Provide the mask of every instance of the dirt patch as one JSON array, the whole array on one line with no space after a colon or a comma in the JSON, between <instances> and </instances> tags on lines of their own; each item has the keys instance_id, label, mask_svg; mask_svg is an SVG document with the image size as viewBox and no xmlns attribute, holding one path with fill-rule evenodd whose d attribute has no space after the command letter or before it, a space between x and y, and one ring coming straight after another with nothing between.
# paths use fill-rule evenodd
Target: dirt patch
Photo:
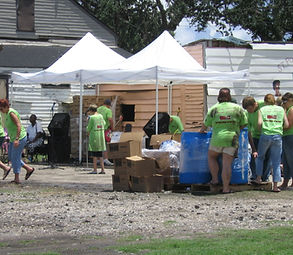
<instances>
[{"instance_id":1,"label":"dirt patch","mask_svg":"<svg viewBox=\"0 0 293 255\"><path fill-rule=\"evenodd\" d=\"M52 248L63 250L59 254L100 254L98 250L116 243L117 239L134 235L149 237L186 237L208 232L212 232L227 228L238 229L243 228L252 229L275 225L287 225L292 223L293 216L292 201L292 191L284 191L280 193L257 191L249 191L230 194L208 195L177 194L168 192L147 194L143 193L112 192L111 177L114 169L106 169L106 175L90 175L82 168L66 167L62 169L44 169L40 165L37 170L28 181L20 185L9 184L13 177L12 173L5 181L0 182L0 230L1 254L16 254L24 248L31 252L31 247L35 247L35 251L48 251ZM81 252L82 249L86 249L95 244L98 248ZM107 250L108 254L117 254Z\"/></svg>"}]
</instances>

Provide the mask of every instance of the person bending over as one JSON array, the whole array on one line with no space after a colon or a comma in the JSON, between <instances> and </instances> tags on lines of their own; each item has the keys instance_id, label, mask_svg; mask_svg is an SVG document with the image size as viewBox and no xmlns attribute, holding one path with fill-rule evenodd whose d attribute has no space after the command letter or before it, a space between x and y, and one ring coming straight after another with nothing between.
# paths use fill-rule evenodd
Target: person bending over
<instances>
[{"instance_id":1,"label":"person bending over","mask_svg":"<svg viewBox=\"0 0 293 255\"><path fill-rule=\"evenodd\" d=\"M223 88L219 90L218 103L211 107L206 116L200 132L203 133L207 130L207 127L212 127L212 136L209 147L208 154L208 163L212 178L211 184L215 185L219 183L218 176L219 169L218 158L222 154L222 171L223 193L227 193L231 192L229 185L230 183L232 169L231 165L234 158L237 155L239 139L240 129L244 128L247 124L247 118L243 109L238 105L234 103L231 103L231 96L229 88Z\"/></svg>"}]
</instances>

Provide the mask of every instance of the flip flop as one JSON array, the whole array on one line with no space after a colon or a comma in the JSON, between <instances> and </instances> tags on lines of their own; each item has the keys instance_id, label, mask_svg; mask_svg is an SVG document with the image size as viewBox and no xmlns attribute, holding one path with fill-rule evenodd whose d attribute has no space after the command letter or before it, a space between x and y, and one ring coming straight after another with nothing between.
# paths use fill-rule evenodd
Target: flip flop
<instances>
[{"instance_id":1,"label":"flip flop","mask_svg":"<svg viewBox=\"0 0 293 255\"><path fill-rule=\"evenodd\" d=\"M11 170L11 166L7 171L4 171L3 179L1 180L5 180L6 176L7 177Z\"/></svg>"},{"instance_id":2,"label":"flip flop","mask_svg":"<svg viewBox=\"0 0 293 255\"><path fill-rule=\"evenodd\" d=\"M230 190L226 192L222 192L222 194L230 194L235 192L232 190Z\"/></svg>"},{"instance_id":3,"label":"flip flop","mask_svg":"<svg viewBox=\"0 0 293 255\"><path fill-rule=\"evenodd\" d=\"M281 192L281 189L278 188L277 190L273 190L271 191L277 193Z\"/></svg>"},{"instance_id":4,"label":"flip flop","mask_svg":"<svg viewBox=\"0 0 293 255\"><path fill-rule=\"evenodd\" d=\"M97 172L89 172L86 174L97 174Z\"/></svg>"},{"instance_id":5,"label":"flip flop","mask_svg":"<svg viewBox=\"0 0 293 255\"><path fill-rule=\"evenodd\" d=\"M22 183L18 182L17 182L14 180L9 183L17 184L17 185Z\"/></svg>"},{"instance_id":6,"label":"flip flop","mask_svg":"<svg viewBox=\"0 0 293 255\"><path fill-rule=\"evenodd\" d=\"M35 169L36 168L32 168L32 172L31 170L30 172L26 173L25 178L25 180L28 180L30 176L31 176Z\"/></svg>"},{"instance_id":7,"label":"flip flop","mask_svg":"<svg viewBox=\"0 0 293 255\"><path fill-rule=\"evenodd\" d=\"M259 182L255 180L251 180L251 182L250 183L254 185L261 185L261 182Z\"/></svg>"}]
</instances>

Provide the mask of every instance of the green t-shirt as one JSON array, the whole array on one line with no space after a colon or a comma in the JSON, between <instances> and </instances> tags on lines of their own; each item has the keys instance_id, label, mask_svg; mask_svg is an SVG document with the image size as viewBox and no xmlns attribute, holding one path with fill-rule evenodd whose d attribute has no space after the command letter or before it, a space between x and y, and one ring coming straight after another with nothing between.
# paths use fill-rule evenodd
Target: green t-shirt
<instances>
[{"instance_id":1,"label":"green t-shirt","mask_svg":"<svg viewBox=\"0 0 293 255\"><path fill-rule=\"evenodd\" d=\"M102 115L100 114L90 115L87 127L87 131L89 132L89 143L88 150L97 152L98 151L105 151L106 149L105 139L104 132L104 128L105 122Z\"/></svg>"},{"instance_id":2,"label":"green t-shirt","mask_svg":"<svg viewBox=\"0 0 293 255\"><path fill-rule=\"evenodd\" d=\"M105 105L101 105L103 106L98 107L97 112L101 114L103 117L106 123L105 126L105 130L107 130L110 126L109 118L112 118L112 110L106 106Z\"/></svg>"},{"instance_id":3,"label":"green t-shirt","mask_svg":"<svg viewBox=\"0 0 293 255\"><path fill-rule=\"evenodd\" d=\"M169 128L169 132L172 134L181 134L183 131L184 130L183 125L180 118L177 116L172 116L174 115L170 116L171 119L172 117L172 122L170 119Z\"/></svg>"},{"instance_id":4,"label":"green t-shirt","mask_svg":"<svg viewBox=\"0 0 293 255\"><path fill-rule=\"evenodd\" d=\"M2 125L2 117L0 113L0 137L5 137L5 134L4 129Z\"/></svg>"},{"instance_id":5,"label":"green t-shirt","mask_svg":"<svg viewBox=\"0 0 293 255\"><path fill-rule=\"evenodd\" d=\"M209 126L212 127L212 132L211 145L217 147L238 147L238 139L240 132L240 127L247 125L247 118L245 113L243 109L238 105L234 103L228 102L222 102L224 103L219 103L215 105L209 110L204 122L205 126Z\"/></svg>"},{"instance_id":6,"label":"green t-shirt","mask_svg":"<svg viewBox=\"0 0 293 255\"><path fill-rule=\"evenodd\" d=\"M283 136L293 135L293 125L292 127L288 129L283 131ZM288 116L291 109L293 110L293 106L290 106L289 109L288 108L286 115L287 113L287 117Z\"/></svg>"},{"instance_id":7,"label":"green t-shirt","mask_svg":"<svg viewBox=\"0 0 293 255\"><path fill-rule=\"evenodd\" d=\"M283 108L279 106L275 105L266 105L259 110L261 114L263 122L262 126L262 130L261 133L267 135L282 135L283 133L283 123L284 115L285 113Z\"/></svg>"},{"instance_id":8,"label":"green t-shirt","mask_svg":"<svg viewBox=\"0 0 293 255\"><path fill-rule=\"evenodd\" d=\"M246 112L248 121L248 129L251 133L253 138L259 138L261 134L261 130L258 129L258 110L264 106L265 106L264 101L262 100L258 101L257 102L258 106L256 110L252 113Z\"/></svg>"},{"instance_id":9,"label":"green t-shirt","mask_svg":"<svg viewBox=\"0 0 293 255\"><path fill-rule=\"evenodd\" d=\"M12 108L9 108L8 114L7 112L5 115L5 125L7 129L8 134L11 142L14 142L17 134L17 127L13 121L10 115L11 111L12 112L16 115L19 120L21 126L20 137L19 135L19 140L23 139L26 135L26 131L24 127L21 125L21 121L20 116L18 112Z\"/></svg>"}]
</instances>

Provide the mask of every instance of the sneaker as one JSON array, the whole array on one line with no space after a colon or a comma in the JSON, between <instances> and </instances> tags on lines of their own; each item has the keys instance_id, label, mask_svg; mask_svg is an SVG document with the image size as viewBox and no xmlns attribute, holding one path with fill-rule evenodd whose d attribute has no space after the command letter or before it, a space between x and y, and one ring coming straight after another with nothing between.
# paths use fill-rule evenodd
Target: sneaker
<instances>
[{"instance_id":1,"label":"sneaker","mask_svg":"<svg viewBox=\"0 0 293 255\"><path fill-rule=\"evenodd\" d=\"M114 164L107 159L104 159L104 165L107 166L113 166Z\"/></svg>"},{"instance_id":2,"label":"sneaker","mask_svg":"<svg viewBox=\"0 0 293 255\"><path fill-rule=\"evenodd\" d=\"M97 174L97 172L95 171L91 171L93 172L89 172L86 174Z\"/></svg>"},{"instance_id":3,"label":"sneaker","mask_svg":"<svg viewBox=\"0 0 293 255\"><path fill-rule=\"evenodd\" d=\"M99 174L106 174L104 173L106 172L103 171L99 172Z\"/></svg>"}]
</instances>

